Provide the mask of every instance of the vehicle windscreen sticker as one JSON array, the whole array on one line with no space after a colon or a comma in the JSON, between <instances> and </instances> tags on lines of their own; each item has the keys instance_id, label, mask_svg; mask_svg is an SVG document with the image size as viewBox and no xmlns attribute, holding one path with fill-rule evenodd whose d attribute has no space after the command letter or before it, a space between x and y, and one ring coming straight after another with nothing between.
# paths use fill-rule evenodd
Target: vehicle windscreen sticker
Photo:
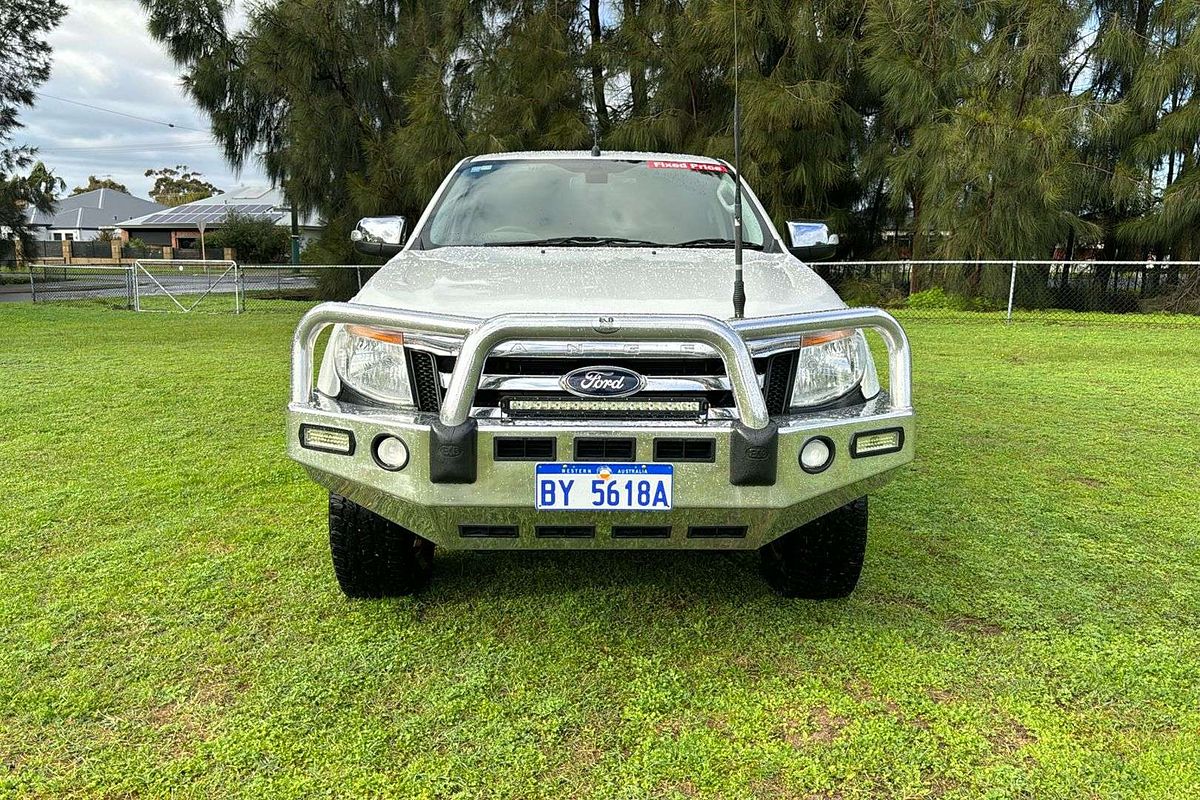
<instances>
[{"instance_id":1,"label":"vehicle windscreen sticker","mask_svg":"<svg viewBox=\"0 0 1200 800\"><path fill-rule=\"evenodd\" d=\"M684 169L696 171L723 173L727 171L726 167L721 164L695 162L663 161L652 160L645 163L647 167L653 169Z\"/></svg>"}]
</instances>

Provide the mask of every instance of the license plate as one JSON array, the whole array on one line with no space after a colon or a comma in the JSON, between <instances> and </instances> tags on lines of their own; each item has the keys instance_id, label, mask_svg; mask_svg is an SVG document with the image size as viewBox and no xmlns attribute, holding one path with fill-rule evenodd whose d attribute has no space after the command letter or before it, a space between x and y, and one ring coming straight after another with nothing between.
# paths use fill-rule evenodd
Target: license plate
<instances>
[{"instance_id":1,"label":"license plate","mask_svg":"<svg viewBox=\"0 0 1200 800\"><path fill-rule=\"evenodd\" d=\"M546 463L535 465L535 502L537 510L603 510L642 511L669 510L672 506L673 464L655 464Z\"/></svg>"}]
</instances>

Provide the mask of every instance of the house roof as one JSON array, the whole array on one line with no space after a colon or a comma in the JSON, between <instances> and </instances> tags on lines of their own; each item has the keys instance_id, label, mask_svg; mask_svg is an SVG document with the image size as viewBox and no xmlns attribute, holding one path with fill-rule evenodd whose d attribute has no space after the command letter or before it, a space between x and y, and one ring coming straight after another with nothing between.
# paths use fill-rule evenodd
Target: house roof
<instances>
[{"instance_id":1,"label":"house roof","mask_svg":"<svg viewBox=\"0 0 1200 800\"><path fill-rule=\"evenodd\" d=\"M98 229L117 225L137 215L143 215L165 208L161 204L112 189L102 188L63 198L57 202L53 211L47 214L31 208L27 215L31 226L59 229Z\"/></svg>"},{"instance_id":2,"label":"house roof","mask_svg":"<svg viewBox=\"0 0 1200 800\"><path fill-rule=\"evenodd\" d=\"M282 226L290 226L290 212L282 209L287 205L282 191L268 186L253 185L238 187L232 191L173 207L165 208L125 221L120 227L127 230L162 229L177 230L198 229L199 222L216 227L231 214L269 219ZM314 216L300 219L300 228L320 228L320 223Z\"/></svg>"}]
</instances>

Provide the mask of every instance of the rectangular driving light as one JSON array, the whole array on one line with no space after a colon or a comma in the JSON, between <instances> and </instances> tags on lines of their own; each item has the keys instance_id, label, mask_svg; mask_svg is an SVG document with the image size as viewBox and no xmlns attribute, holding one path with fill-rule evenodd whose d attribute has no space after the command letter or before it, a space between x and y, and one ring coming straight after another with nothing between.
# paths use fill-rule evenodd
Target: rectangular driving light
<instances>
[{"instance_id":1,"label":"rectangular driving light","mask_svg":"<svg viewBox=\"0 0 1200 800\"><path fill-rule=\"evenodd\" d=\"M299 438L301 446L307 449L344 455L353 455L355 448L355 439L353 433L348 430L308 424L301 424L299 432Z\"/></svg>"},{"instance_id":2,"label":"rectangular driving light","mask_svg":"<svg viewBox=\"0 0 1200 800\"><path fill-rule=\"evenodd\" d=\"M852 457L856 458L880 455L897 452L902 449L904 441L904 432L901 427L881 430L861 432L854 435L850 448Z\"/></svg>"},{"instance_id":3,"label":"rectangular driving light","mask_svg":"<svg viewBox=\"0 0 1200 800\"><path fill-rule=\"evenodd\" d=\"M707 412L707 400L686 398L646 400L626 399L542 398L513 398L505 399L503 406L509 416L519 418L547 418L570 419L605 418L646 419L696 419Z\"/></svg>"}]
</instances>

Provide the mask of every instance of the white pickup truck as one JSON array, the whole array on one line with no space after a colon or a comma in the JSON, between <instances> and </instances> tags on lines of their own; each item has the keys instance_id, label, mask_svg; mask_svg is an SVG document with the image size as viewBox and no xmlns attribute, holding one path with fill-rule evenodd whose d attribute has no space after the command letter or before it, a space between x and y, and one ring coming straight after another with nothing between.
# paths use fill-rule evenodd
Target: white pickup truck
<instances>
[{"instance_id":1,"label":"white pickup truck","mask_svg":"<svg viewBox=\"0 0 1200 800\"><path fill-rule=\"evenodd\" d=\"M595 151L492 154L465 159L450 172L409 234L401 217L364 218L352 237L361 251L393 256L351 302L319 304L301 320L293 341L287 450L329 493L329 530L335 575L344 593L356 598L414 593L431 578L434 546L477 549L637 548L759 550L767 582L789 597L829 598L849 595L858 581L867 544L867 496L914 456L910 353L905 333L892 317L879 309L851 309L803 262L831 255L837 239L820 223L792 222L785 242L750 189L742 185L745 315L733 314L734 207L739 187L728 162L697 156ZM882 389L865 335L867 329L879 333L888 351L887 390ZM314 384L314 366L320 334L332 328Z\"/></svg>"}]
</instances>

